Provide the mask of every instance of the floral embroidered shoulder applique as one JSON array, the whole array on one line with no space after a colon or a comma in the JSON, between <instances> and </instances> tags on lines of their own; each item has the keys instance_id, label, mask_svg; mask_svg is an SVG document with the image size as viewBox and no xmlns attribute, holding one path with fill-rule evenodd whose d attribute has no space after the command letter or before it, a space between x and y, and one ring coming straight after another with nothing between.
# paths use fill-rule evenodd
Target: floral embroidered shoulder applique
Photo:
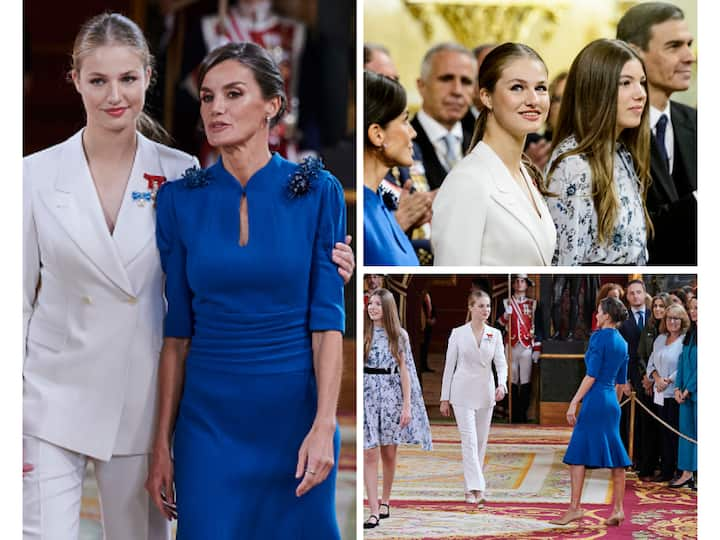
<instances>
[{"instance_id":1,"label":"floral embroidered shoulder applique","mask_svg":"<svg viewBox=\"0 0 720 540\"><path fill-rule=\"evenodd\" d=\"M290 177L287 186L288 195L291 199L307 194L313 187L313 183L318 177L320 173L324 168L323 162L320 158L309 156L302 161Z\"/></svg>"}]
</instances>

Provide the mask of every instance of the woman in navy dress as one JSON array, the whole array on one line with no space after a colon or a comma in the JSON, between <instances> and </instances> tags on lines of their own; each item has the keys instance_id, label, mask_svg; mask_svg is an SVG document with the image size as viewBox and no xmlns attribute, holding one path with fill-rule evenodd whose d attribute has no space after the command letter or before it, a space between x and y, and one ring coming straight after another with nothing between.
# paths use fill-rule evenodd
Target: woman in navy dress
<instances>
[{"instance_id":1,"label":"woman in navy dress","mask_svg":"<svg viewBox=\"0 0 720 540\"><path fill-rule=\"evenodd\" d=\"M268 150L268 132L286 109L282 77L268 53L256 44L242 43L223 46L208 54L199 70L201 114L209 143L220 151L220 160L207 170L188 170L182 179L168 184L158 193L157 241L166 278L167 313L160 368L158 423L148 487L156 504L172 517L175 481L179 539L336 539L340 538L334 509L339 437L335 416L340 383L344 321L343 279L331 260L332 245L345 237L345 208L340 183L313 159L296 166Z\"/></svg>"},{"instance_id":2,"label":"woman in navy dress","mask_svg":"<svg viewBox=\"0 0 720 540\"><path fill-rule=\"evenodd\" d=\"M394 215L387 208L377 191L382 180L393 166L410 166L413 162L412 140L417 134L409 122L405 90L397 81L373 72L365 71L364 75L365 93L364 116L364 210L363 222L364 230L364 261L366 265L374 266L385 265L418 266L419 262L411 243L401 228Z\"/></svg>"},{"instance_id":3,"label":"woman in navy dress","mask_svg":"<svg viewBox=\"0 0 720 540\"><path fill-rule=\"evenodd\" d=\"M570 465L571 483L571 496L570 507L562 517L550 522L563 525L582 518L584 513L580 505L586 468L608 468L612 469L613 491L613 510L611 516L605 520L605 525L620 525L624 518L623 501L625 489L625 469L631 462L620 437L619 426L621 413L618 401L627 378L628 358L627 344L617 329L618 325L628 317L627 309L617 298L605 297L597 308L598 329L592 335L585 355L586 373L567 411L568 424L575 426L563 462ZM576 408L582 400L582 409L576 419Z\"/></svg>"}]
</instances>

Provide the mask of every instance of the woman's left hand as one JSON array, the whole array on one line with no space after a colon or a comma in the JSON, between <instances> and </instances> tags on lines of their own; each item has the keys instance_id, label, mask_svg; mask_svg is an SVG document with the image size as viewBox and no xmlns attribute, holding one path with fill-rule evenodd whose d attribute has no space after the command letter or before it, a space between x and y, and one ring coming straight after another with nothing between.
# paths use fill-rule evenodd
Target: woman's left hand
<instances>
[{"instance_id":1,"label":"woman's left hand","mask_svg":"<svg viewBox=\"0 0 720 540\"><path fill-rule=\"evenodd\" d=\"M566 418L570 426L574 426L576 422L576 404L575 404L571 402L566 414Z\"/></svg>"},{"instance_id":2,"label":"woman's left hand","mask_svg":"<svg viewBox=\"0 0 720 540\"><path fill-rule=\"evenodd\" d=\"M332 251L332 260L334 264L338 265L338 271L343 279L345 284L347 284L351 278L354 271L355 265L354 253L350 245L352 238L349 234L345 239L345 243L339 242L336 243Z\"/></svg>"},{"instance_id":3,"label":"woman's left hand","mask_svg":"<svg viewBox=\"0 0 720 540\"><path fill-rule=\"evenodd\" d=\"M407 406L403 406L401 411L400 422L400 428L403 428L410 424L411 416L411 410L409 405Z\"/></svg>"},{"instance_id":4,"label":"woman's left hand","mask_svg":"<svg viewBox=\"0 0 720 540\"><path fill-rule=\"evenodd\" d=\"M498 386L495 391L495 401L500 401L504 398L506 393L504 388L500 386Z\"/></svg>"},{"instance_id":5,"label":"woman's left hand","mask_svg":"<svg viewBox=\"0 0 720 540\"><path fill-rule=\"evenodd\" d=\"M336 425L319 427L314 424L304 440L299 450L295 477L303 479L296 489L296 496L300 497L325 480L332 469L334 462L334 452L333 443Z\"/></svg>"}]
</instances>

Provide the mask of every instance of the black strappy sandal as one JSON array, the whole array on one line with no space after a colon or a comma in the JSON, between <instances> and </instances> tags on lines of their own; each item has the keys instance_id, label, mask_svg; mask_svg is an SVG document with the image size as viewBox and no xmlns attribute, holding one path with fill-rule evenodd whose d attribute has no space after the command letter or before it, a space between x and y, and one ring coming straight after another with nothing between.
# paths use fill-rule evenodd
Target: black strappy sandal
<instances>
[{"instance_id":1,"label":"black strappy sandal","mask_svg":"<svg viewBox=\"0 0 720 540\"><path fill-rule=\"evenodd\" d=\"M382 503L378 506L380 506L379 519L385 519L390 517L390 507L389 503ZM387 507L387 512L383 512L382 509L383 506Z\"/></svg>"},{"instance_id":2,"label":"black strappy sandal","mask_svg":"<svg viewBox=\"0 0 720 540\"><path fill-rule=\"evenodd\" d=\"M368 520L363 523L363 528L366 529L371 529L376 527L380 524L379 517L373 514L369 516Z\"/></svg>"}]
</instances>

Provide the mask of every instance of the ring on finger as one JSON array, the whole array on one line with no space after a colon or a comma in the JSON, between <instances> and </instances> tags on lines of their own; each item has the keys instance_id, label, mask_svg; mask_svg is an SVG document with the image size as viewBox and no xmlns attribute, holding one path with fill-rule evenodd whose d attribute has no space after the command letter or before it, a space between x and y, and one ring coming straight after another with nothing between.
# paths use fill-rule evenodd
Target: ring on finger
<instances>
[{"instance_id":1,"label":"ring on finger","mask_svg":"<svg viewBox=\"0 0 720 540\"><path fill-rule=\"evenodd\" d=\"M316 472L309 469L306 469L306 473L308 473L314 475L316 474Z\"/></svg>"}]
</instances>

